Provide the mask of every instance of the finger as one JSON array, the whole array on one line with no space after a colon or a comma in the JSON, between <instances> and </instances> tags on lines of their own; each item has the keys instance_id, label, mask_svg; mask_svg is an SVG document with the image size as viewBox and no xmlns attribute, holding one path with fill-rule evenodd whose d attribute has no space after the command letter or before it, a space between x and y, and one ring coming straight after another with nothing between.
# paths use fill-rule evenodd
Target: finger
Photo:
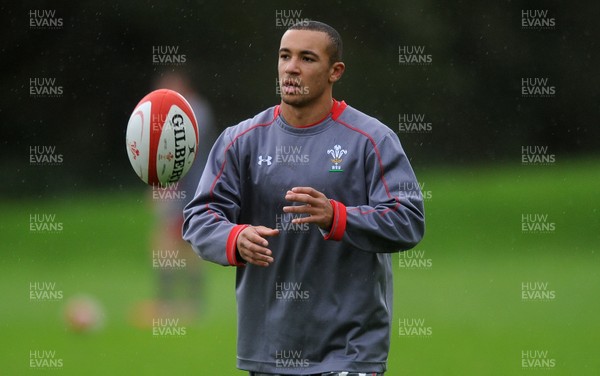
<instances>
[{"instance_id":1,"label":"finger","mask_svg":"<svg viewBox=\"0 0 600 376\"><path fill-rule=\"evenodd\" d=\"M264 229L268 228L249 227L245 229L240 233L241 239L247 239L251 242L255 244L262 245L263 247L267 247L269 243L260 233L268 233L270 232Z\"/></svg>"},{"instance_id":2,"label":"finger","mask_svg":"<svg viewBox=\"0 0 600 376\"><path fill-rule=\"evenodd\" d=\"M310 223L319 223L323 220L323 216L308 216L306 217L295 218L291 220L293 224Z\"/></svg>"},{"instance_id":3,"label":"finger","mask_svg":"<svg viewBox=\"0 0 600 376\"><path fill-rule=\"evenodd\" d=\"M285 199L292 202L297 202L306 204L314 206L318 205L319 201L320 200L316 198L307 194L303 194L295 193L288 191L288 193L286 193Z\"/></svg>"},{"instance_id":4,"label":"finger","mask_svg":"<svg viewBox=\"0 0 600 376\"><path fill-rule=\"evenodd\" d=\"M251 226L243 230L238 237L237 247L240 254L243 259L252 264L260 266L267 266L275 260L271 257L272 251L266 247L268 246L268 241L262 237L259 233L265 233L268 235L277 235L279 231L262 226L256 228Z\"/></svg>"},{"instance_id":5,"label":"finger","mask_svg":"<svg viewBox=\"0 0 600 376\"><path fill-rule=\"evenodd\" d=\"M270 265L271 264L267 261L262 261L251 256L242 255L242 256L248 263L259 266L264 267L266 267Z\"/></svg>"},{"instance_id":6,"label":"finger","mask_svg":"<svg viewBox=\"0 0 600 376\"><path fill-rule=\"evenodd\" d=\"M268 264L272 263L274 260L273 258L264 254L255 252L247 251L244 253L247 259L248 259L255 262L267 263Z\"/></svg>"},{"instance_id":7,"label":"finger","mask_svg":"<svg viewBox=\"0 0 600 376\"><path fill-rule=\"evenodd\" d=\"M295 187L290 190L294 193L307 194L315 198L319 197L324 196L322 193L311 187Z\"/></svg>"},{"instance_id":8,"label":"finger","mask_svg":"<svg viewBox=\"0 0 600 376\"><path fill-rule=\"evenodd\" d=\"M246 260L250 263L257 266L264 267L268 267L270 264L266 262L250 260Z\"/></svg>"},{"instance_id":9,"label":"finger","mask_svg":"<svg viewBox=\"0 0 600 376\"><path fill-rule=\"evenodd\" d=\"M264 246L253 241L247 238L241 241L239 248L240 252L244 251L253 257L254 257L254 254L260 254L264 255L268 257L272 255L272 251ZM267 241L261 238L265 242Z\"/></svg>"},{"instance_id":10,"label":"finger","mask_svg":"<svg viewBox=\"0 0 600 376\"><path fill-rule=\"evenodd\" d=\"M279 230L277 229L270 228L263 226L255 226L257 227L253 227L260 236L265 236L269 237L272 236L276 236L279 234Z\"/></svg>"},{"instance_id":11,"label":"finger","mask_svg":"<svg viewBox=\"0 0 600 376\"><path fill-rule=\"evenodd\" d=\"M244 234L243 239L248 241L253 245L258 245L264 247L268 247L269 244L267 240L254 231L253 231L246 234Z\"/></svg>"},{"instance_id":12,"label":"finger","mask_svg":"<svg viewBox=\"0 0 600 376\"><path fill-rule=\"evenodd\" d=\"M274 260L273 258L264 254L254 252L249 249L240 249L239 251L241 256L247 261L253 264L260 264L264 266L266 266L273 262Z\"/></svg>"},{"instance_id":13,"label":"finger","mask_svg":"<svg viewBox=\"0 0 600 376\"><path fill-rule=\"evenodd\" d=\"M283 212L288 213L308 214L311 215L319 213L323 209L316 206L312 206L312 205L307 204L305 205L286 206L282 208Z\"/></svg>"}]
</instances>

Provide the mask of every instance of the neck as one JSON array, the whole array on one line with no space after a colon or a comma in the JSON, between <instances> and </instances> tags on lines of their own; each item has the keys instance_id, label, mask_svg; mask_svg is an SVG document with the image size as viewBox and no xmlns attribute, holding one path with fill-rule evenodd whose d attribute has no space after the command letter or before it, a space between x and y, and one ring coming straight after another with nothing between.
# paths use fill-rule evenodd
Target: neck
<instances>
[{"instance_id":1,"label":"neck","mask_svg":"<svg viewBox=\"0 0 600 376\"><path fill-rule=\"evenodd\" d=\"M282 102L280 106L281 114L287 123L295 127L300 127L315 123L326 117L331 111L333 103L333 98L330 96L311 104L301 107L292 105Z\"/></svg>"}]
</instances>

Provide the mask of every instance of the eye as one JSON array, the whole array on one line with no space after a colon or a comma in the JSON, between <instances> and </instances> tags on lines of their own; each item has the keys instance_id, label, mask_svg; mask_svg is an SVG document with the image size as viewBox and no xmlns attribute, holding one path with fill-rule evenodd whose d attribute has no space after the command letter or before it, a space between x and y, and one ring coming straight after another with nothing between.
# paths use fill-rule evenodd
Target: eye
<instances>
[{"instance_id":1,"label":"eye","mask_svg":"<svg viewBox=\"0 0 600 376\"><path fill-rule=\"evenodd\" d=\"M279 58L283 60L285 60L289 59L289 55L287 54L280 54Z\"/></svg>"},{"instance_id":2,"label":"eye","mask_svg":"<svg viewBox=\"0 0 600 376\"><path fill-rule=\"evenodd\" d=\"M303 59L304 61L313 62L316 60L310 57L305 56L304 58L303 56Z\"/></svg>"}]
</instances>

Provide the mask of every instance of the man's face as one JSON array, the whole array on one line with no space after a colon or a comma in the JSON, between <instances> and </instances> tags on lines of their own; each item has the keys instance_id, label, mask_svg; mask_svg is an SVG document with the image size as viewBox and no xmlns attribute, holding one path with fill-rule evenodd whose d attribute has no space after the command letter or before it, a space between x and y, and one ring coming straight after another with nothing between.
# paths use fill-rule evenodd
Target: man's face
<instances>
[{"instance_id":1,"label":"man's face","mask_svg":"<svg viewBox=\"0 0 600 376\"><path fill-rule=\"evenodd\" d=\"M332 70L327 49L330 42L326 33L309 30L287 30L282 38L279 51L278 70L282 101L293 106L302 107L312 103L328 93L331 87L330 77Z\"/></svg>"}]
</instances>

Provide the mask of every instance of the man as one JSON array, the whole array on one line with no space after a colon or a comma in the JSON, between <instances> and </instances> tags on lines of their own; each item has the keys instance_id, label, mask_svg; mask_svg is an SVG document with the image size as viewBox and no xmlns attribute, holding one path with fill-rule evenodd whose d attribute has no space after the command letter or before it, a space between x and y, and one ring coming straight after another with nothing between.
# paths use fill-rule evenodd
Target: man
<instances>
[{"instance_id":1,"label":"man","mask_svg":"<svg viewBox=\"0 0 600 376\"><path fill-rule=\"evenodd\" d=\"M395 133L378 121L333 98L331 89L344 73L341 38L333 28L320 22L306 21L293 26L284 33L280 43L278 69L282 100L280 105L267 109L256 116L224 131L213 147L195 197L184 211L184 237L201 257L219 264L237 266L236 291L238 306L238 368L250 371L251 376L276 375L382 375L386 369L392 314L392 266L390 253L410 249L420 241L424 232L424 216L422 200L414 174Z\"/></svg>"},{"instance_id":2,"label":"man","mask_svg":"<svg viewBox=\"0 0 600 376\"><path fill-rule=\"evenodd\" d=\"M208 157L208 152L219 134L216 127L210 105L194 87L191 83L189 75L181 71L167 71L155 79L154 89L164 88L173 90L183 95L191 106L199 122L199 148L192 167L186 175L175 185L164 188L153 187L153 201L155 212L155 221L151 236L152 252L175 252L177 256L172 260L182 267L158 267L158 303L149 309L158 311L149 316L153 318L169 316L175 312L189 320L194 319L199 312L201 302L202 278L201 263L187 243L181 239L182 211L187 203L191 200L199 182L202 171Z\"/></svg>"}]
</instances>

